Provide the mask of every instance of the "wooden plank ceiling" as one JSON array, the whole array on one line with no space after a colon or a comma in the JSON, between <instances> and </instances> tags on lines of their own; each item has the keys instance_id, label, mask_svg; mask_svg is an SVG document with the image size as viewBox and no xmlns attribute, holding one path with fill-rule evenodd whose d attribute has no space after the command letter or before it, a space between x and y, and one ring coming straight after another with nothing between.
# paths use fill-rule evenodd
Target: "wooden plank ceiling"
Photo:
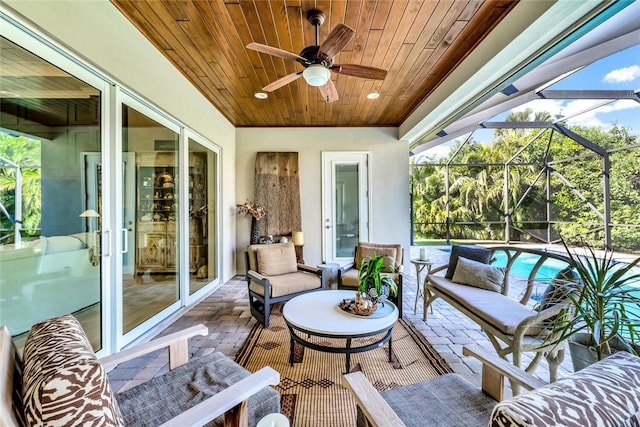
<instances>
[{"instance_id":1,"label":"wooden plank ceiling","mask_svg":"<svg viewBox=\"0 0 640 427\"><path fill-rule=\"evenodd\" d=\"M438 1L340 0L208 0L159 1L155 0L111 0L134 25L173 63L230 122L237 127L356 126L398 126L478 44L517 3L511 0L442 0ZM359 64L389 70L384 82L331 73L340 99L326 104L317 88L308 86L302 77L270 94L267 100L255 99L254 92L284 76L304 69L300 63L245 49L246 44L256 42L299 54L305 46L315 45L315 30L306 17L311 9L318 9L326 13L326 20L320 28L320 44L339 22L356 30L355 36L334 59L335 64ZM366 95L372 92L381 94L377 100L367 99Z\"/></svg>"}]
</instances>

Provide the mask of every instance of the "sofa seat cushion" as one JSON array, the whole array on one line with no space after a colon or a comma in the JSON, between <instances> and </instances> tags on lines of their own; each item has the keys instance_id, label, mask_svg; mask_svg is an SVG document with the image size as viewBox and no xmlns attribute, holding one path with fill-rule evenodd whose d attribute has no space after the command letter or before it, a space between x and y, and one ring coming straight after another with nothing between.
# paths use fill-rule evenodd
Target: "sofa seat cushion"
<instances>
[{"instance_id":1,"label":"sofa seat cushion","mask_svg":"<svg viewBox=\"0 0 640 427\"><path fill-rule=\"evenodd\" d=\"M515 300L499 293L461 284L457 284L441 276L430 276L429 279L433 286L439 291L446 294L475 315L479 317L485 322L493 326L505 334L509 335L513 335L518 325L526 318L536 314L536 311L531 308L521 304ZM529 328L527 335L540 335L540 328Z\"/></svg>"},{"instance_id":2,"label":"sofa seat cushion","mask_svg":"<svg viewBox=\"0 0 640 427\"><path fill-rule=\"evenodd\" d=\"M492 414L490 426L548 426L552 425L572 427L611 426L633 425L635 415L640 409L640 358L625 352L619 352L568 377L564 378L528 393L520 395L497 404Z\"/></svg>"},{"instance_id":3,"label":"sofa seat cushion","mask_svg":"<svg viewBox=\"0 0 640 427\"><path fill-rule=\"evenodd\" d=\"M257 248L257 260L258 272L263 275L268 276L281 275L297 272L297 263L294 245L291 243L281 245L262 245Z\"/></svg>"},{"instance_id":4,"label":"sofa seat cushion","mask_svg":"<svg viewBox=\"0 0 640 427\"><path fill-rule=\"evenodd\" d=\"M380 394L404 423L408 427L439 426L443 425L452 426L481 426L486 425L496 401L491 398L480 389L464 379L458 374L446 374L433 379L391 390L382 392ZM357 426L362 427L366 426L362 412L358 407ZM464 399L459 398L464 395Z\"/></svg>"},{"instance_id":5,"label":"sofa seat cushion","mask_svg":"<svg viewBox=\"0 0 640 427\"><path fill-rule=\"evenodd\" d=\"M310 290L321 288L321 280L316 274L297 271L299 272L288 274L268 277L270 288L270 297L274 298ZM264 296L264 287L260 284L252 280L249 286L250 290L260 295Z\"/></svg>"},{"instance_id":6,"label":"sofa seat cushion","mask_svg":"<svg viewBox=\"0 0 640 427\"><path fill-rule=\"evenodd\" d=\"M29 425L64 426L82 426L89 425L112 426L122 426L123 422L117 403L111 391L105 371L97 359L89 341L78 321L71 315L65 315L36 324L31 329L25 344L23 359L24 366L23 377L23 401L25 416Z\"/></svg>"},{"instance_id":7,"label":"sofa seat cushion","mask_svg":"<svg viewBox=\"0 0 640 427\"><path fill-rule=\"evenodd\" d=\"M127 426L157 426L169 420L249 375L248 371L221 353L216 352L206 356L196 359L171 371L116 395ZM267 387L248 399L249 426L255 426L260 419L269 413L280 412L280 396L274 389ZM222 416L207 425L222 426Z\"/></svg>"}]
</instances>

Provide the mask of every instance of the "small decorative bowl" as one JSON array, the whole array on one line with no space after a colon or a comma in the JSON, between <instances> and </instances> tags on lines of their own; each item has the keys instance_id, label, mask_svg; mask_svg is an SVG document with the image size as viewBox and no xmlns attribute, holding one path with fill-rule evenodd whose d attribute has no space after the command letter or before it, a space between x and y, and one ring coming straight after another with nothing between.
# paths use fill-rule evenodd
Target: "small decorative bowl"
<instances>
[{"instance_id":1,"label":"small decorative bowl","mask_svg":"<svg viewBox=\"0 0 640 427\"><path fill-rule=\"evenodd\" d=\"M368 306L369 307L364 307L357 304L354 304L351 308L352 313L362 316L368 316L374 313L377 309L377 304L373 304Z\"/></svg>"}]
</instances>

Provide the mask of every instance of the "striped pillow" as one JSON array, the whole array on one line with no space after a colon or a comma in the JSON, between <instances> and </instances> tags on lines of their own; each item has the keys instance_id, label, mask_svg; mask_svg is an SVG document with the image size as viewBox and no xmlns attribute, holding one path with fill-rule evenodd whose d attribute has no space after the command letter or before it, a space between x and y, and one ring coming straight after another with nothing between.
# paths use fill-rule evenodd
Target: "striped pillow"
<instances>
[{"instance_id":1,"label":"striped pillow","mask_svg":"<svg viewBox=\"0 0 640 427\"><path fill-rule=\"evenodd\" d=\"M257 254L258 272L263 275L268 276L272 276L292 273L297 271L297 264L295 250L293 243L289 243L282 245L264 245L257 248Z\"/></svg>"},{"instance_id":2,"label":"striped pillow","mask_svg":"<svg viewBox=\"0 0 640 427\"><path fill-rule=\"evenodd\" d=\"M66 315L33 325L24 347L23 400L25 415L28 425L65 426L83 426L87 425L116 426L123 425L122 417L109 385L104 369L97 359L91 345L78 321L71 315Z\"/></svg>"}]
</instances>

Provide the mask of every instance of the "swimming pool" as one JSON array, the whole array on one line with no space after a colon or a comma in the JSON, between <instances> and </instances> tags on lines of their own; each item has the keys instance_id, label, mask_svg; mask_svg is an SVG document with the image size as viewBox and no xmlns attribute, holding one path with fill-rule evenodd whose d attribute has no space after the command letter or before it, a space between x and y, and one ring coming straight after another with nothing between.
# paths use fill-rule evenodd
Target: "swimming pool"
<instances>
[{"instance_id":1,"label":"swimming pool","mask_svg":"<svg viewBox=\"0 0 640 427\"><path fill-rule=\"evenodd\" d=\"M540 257L538 255L527 253L522 253L515 261L511 268L511 274L524 278L527 278ZM558 273L568 265L558 259L548 258L545 262L539 269L535 277L536 281L543 282L548 282L554 279ZM491 264L500 267L505 267L507 263L507 254L503 251L496 251L493 256L496 260ZM630 271L628 275L640 274L640 267L637 266ZM630 283L629 286L640 288L640 279L634 283ZM451 253L451 248L441 248L442 252Z\"/></svg>"}]
</instances>

